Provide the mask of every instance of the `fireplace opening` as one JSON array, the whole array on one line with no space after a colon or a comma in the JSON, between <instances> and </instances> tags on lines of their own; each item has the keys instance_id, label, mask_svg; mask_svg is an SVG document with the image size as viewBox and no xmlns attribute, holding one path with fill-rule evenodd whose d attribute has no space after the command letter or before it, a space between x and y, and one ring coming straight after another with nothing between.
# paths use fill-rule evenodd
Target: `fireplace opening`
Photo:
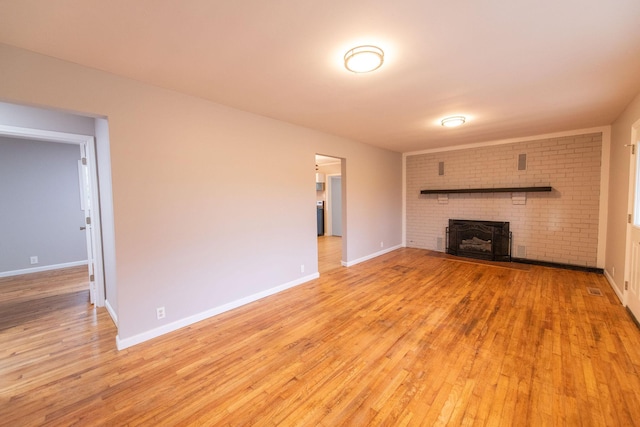
<instances>
[{"instance_id":1,"label":"fireplace opening","mask_svg":"<svg viewBox=\"0 0 640 427\"><path fill-rule=\"evenodd\" d=\"M449 219L449 226L446 230L447 243L446 252L453 255L472 258L496 261L511 261L511 233L509 230L509 222L482 221L472 220Z\"/></svg>"}]
</instances>

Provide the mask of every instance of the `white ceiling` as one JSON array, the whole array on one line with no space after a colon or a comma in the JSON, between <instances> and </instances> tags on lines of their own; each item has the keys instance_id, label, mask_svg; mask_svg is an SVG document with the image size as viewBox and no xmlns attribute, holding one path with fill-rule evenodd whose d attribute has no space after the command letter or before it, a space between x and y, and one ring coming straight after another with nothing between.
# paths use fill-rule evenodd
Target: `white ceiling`
<instances>
[{"instance_id":1,"label":"white ceiling","mask_svg":"<svg viewBox=\"0 0 640 427\"><path fill-rule=\"evenodd\" d=\"M315 154L315 160L316 166L325 166L329 165L338 164L342 161L340 160L342 159L333 157Z\"/></svg>"},{"instance_id":2,"label":"white ceiling","mask_svg":"<svg viewBox=\"0 0 640 427\"><path fill-rule=\"evenodd\" d=\"M0 0L0 42L208 99L237 108L401 152L609 125L640 90L640 0L539 0L535 1L393 0L243 0L225 1L203 0ZM376 44L386 52L384 66L372 74L354 74L345 70L341 61L346 50L361 44ZM437 124L440 117L464 113L470 120L461 128L447 129Z\"/></svg>"}]
</instances>

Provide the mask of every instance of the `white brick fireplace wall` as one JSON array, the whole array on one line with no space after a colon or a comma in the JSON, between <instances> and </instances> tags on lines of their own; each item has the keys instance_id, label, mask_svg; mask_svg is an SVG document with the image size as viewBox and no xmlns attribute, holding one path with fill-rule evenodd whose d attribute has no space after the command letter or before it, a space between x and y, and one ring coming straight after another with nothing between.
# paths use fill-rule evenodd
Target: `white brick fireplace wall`
<instances>
[{"instance_id":1,"label":"white brick fireplace wall","mask_svg":"<svg viewBox=\"0 0 640 427\"><path fill-rule=\"evenodd\" d=\"M591 267L595 267L597 259L602 141L602 132L513 143L461 150L422 154L406 155L406 246L444 251L445 231L449 219L460 219L498 221L509 221L513 237L512 256L532 260ZM420 195L420 189L494 188L501 187L528 187L532 186L552 186L553 192L531 193L502 193L431 195ZM526 170L518 170L518 156L526 153ZM444 175L439 175L439 163L444 162Z\"/></svg>"}]
</instances>

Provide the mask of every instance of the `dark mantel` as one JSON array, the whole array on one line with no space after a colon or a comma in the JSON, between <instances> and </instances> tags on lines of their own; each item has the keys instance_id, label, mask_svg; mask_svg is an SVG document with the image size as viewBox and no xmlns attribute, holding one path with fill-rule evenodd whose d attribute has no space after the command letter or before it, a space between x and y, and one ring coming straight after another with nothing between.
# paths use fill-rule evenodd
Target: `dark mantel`
<instances>
[{"instance_id":1,"label":"dark mantel","mask_svg":"<svg viewBox=\"0 0 640 427\"><path fill-rule=\"evenodd\" d=\"M428 189L419 191L422 194L444 194L467 193L492 193L515 192L548 192L552 191L552 186L542 186L540 187L512 187L490 188L477 188L455 189Z\"/></svg>"}]
</instances>

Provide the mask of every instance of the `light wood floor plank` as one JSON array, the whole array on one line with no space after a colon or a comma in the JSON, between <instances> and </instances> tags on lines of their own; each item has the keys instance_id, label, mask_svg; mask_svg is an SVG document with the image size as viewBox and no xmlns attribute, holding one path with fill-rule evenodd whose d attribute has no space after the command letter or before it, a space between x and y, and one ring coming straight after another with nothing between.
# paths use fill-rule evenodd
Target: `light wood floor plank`
<instances>
[{"instance_id":1,"label":"light wood floor plank","mask_svg":"<svg viewBox=\"0 0 640 427\"><path fill-rule=\"evenodd\" d=\"M463 260L424 250L401 249L349 268L329 268L315 280L120 352L115 349L115 328L105 310L90 308L84 267L0 279L0 425L262 425L634 425L640 417L640 333L602 275L533 266ZM601 289L603 296L589 296L587 286Z\"/></svg>"},{"instance_id":2,"label":"light wood floor plank","mask_svg":"<svg viewBox=\"0 0 640 427\"><path fill-rule=\"evenodd\" d=\"M320 274L323 274L334 269L342 267L341 261L342 257L342 238L337 236L319 236L317 240L318 244L318 269Z\"/></svg>"}]
</instances>

